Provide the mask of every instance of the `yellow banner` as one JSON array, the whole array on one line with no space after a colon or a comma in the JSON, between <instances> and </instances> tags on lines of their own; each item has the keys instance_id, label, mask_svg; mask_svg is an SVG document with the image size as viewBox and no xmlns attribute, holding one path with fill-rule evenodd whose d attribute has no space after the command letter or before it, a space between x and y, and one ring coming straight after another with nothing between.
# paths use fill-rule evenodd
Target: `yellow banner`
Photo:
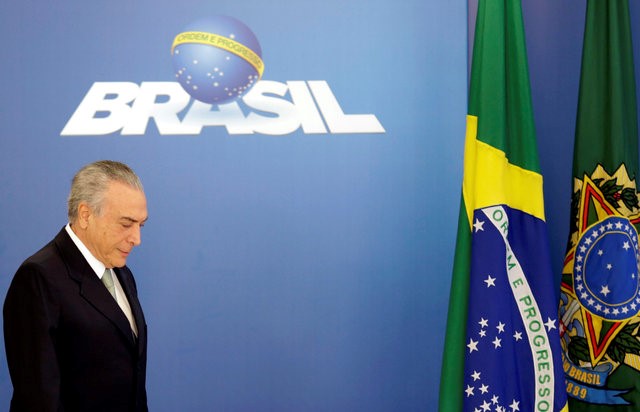
<instances>
[{"instance_id":1,"label":"yellow banner","mask_svg":"<svg viewBox=\"0 0 640 412\"><path fill-rule=\"evenodd\" d=\"M189 43L203 44L213 46L230 52L242 58L254 67L258 73L260 79L264 70L264 65L262 59L257 54L247 47L236 41L230 38L211 33L194 31L180 33L176 36L172 45L171 52L173 55L175 47L182 44Z\"/></svg>"}]
</instances>

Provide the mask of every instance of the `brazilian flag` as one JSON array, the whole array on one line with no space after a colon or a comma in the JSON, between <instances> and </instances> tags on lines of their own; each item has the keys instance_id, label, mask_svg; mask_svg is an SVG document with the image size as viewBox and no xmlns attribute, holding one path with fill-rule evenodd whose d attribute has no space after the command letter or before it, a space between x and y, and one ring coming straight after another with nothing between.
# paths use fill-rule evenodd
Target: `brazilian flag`
<instances>
[{"instance_id":1,"label":"brazilian flag","mask_svg":"<svg viewBox=\"0 0 640 412\"><path fill-rule=\"evenodd\" d=\"M561 334L570 412L623 412L640 411L640 296L638 234L640 212L636 181L638 174L638 135L636 91L628 0L588 0L587 5L574 150L570 231L563 268L560 302Z\"/></svg>"},{"instance_id":2,"label":"brazilian flag","mask_svg":"<svg viewBox=\"0 0 640 412\"><path fill-rule=\"evenodd\" d=\"M520 0L479 0L472 65L464 161L464 175L440 389L439 411L443 412L478 411L566 411L566 394L561 359L557 305L558 289L551 267L543 198L543 181L540 171L532 110L522 13Z\"/></svg>"}]
</instances>

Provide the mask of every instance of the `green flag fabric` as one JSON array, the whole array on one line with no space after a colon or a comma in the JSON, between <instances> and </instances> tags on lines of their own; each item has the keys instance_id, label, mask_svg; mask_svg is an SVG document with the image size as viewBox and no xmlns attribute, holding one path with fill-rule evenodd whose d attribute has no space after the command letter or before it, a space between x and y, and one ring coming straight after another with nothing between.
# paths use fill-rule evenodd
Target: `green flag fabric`
<instances>
[{"instance_id":1,"label":"green flag fabric","mask_svg":"<svg viewBox=\"0 0 640 412\"><path fill-rule=\"evenodd\" d=\"M532 109L521 4L519 0L479 0L473 51L464 160L464 174L440 388L439 408L441 412L484 411L567 411L566 398L558 324L557 287L553 276L544 211L542 177L540 173Z\"/></svg>"},{"instance_id":2,"label":"green flag fabric","mask_svg":"<svg viewBox=\"0 0 640 412\"><path fill-rule=\"evenodd\" d=\"M574 412L623 412L640 411L640 295L638 237L637 229L640 222L640 212L636 181L638 169L638 136L636 91L628 0L588 0L587 5L574 150L570 230L562 277L560 306L563 365L566 376L570 410Z\"/></svg>"}]
</instances>

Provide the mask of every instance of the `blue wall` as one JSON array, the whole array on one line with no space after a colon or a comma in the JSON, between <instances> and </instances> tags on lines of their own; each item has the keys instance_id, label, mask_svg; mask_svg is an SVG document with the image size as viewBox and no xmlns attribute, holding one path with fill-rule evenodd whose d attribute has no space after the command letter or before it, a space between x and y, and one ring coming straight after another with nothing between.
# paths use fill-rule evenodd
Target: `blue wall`
<instances>
[{"instance_id":1,"label":"blue wall","mask_svg":"<svg viewBox=\"0 0 640 412\"><path fill-rule=\"evenodd\" d=\"M148 392L152 411L244 411L433 410L436 401L461 182L466 96L467 4L463 1L284 1L80 2L58 2L54 5L29 0L0 3L0 34L3 40L0 117L0 296L4 296L12 276L21 261L53 237L66 222L66 198L71 177L80 166L97 159L112 158L128 163L143 177L151 215L140 245L128 262L136 275L149 326ZM261 43L266 70L263 79L276 82L321 80L327 83L346 114L375 114L386 133L306 134L301 130L277 137L263 134L230 135L223 126L209 126L198 135L161 135L152 120L143 135L60 136L60 132L94 82L174 82L170 48L173 37L199 18L221 14L246 22ZM7 410L11 391L4 355L0 355L0 410Z\"/></svg>"}]
</instances>

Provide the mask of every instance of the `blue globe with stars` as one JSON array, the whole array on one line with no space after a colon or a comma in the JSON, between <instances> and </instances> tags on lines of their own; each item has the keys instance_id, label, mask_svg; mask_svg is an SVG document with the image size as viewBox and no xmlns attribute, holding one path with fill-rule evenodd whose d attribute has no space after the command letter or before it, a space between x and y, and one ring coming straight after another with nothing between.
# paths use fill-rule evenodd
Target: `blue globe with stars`
<instances>
[{"instance_id":1,"label":"blue globe with stars","mask_svg":"<svg viewBox=\"0 0 640 412\"><path fill-rule=\"evenodd\" d=\"M582 306L595 315L611 321L621 321L636 316L640 310L640 256L638 246L638 235L634 226L627 218L616 216L610 216L595 224L585 231L580 238L575 250L573 282L576 295Z\"/></svg>"},{"instance_id":2,"label":"blue globe with stars","mask_svg":"<svg viewBox=\"0 0 640 412\"><path fill-rule=\"evenodd\" d=\"M196 22L188 26L174 38L171 50L176 79L190 96L199 101L210 104L222 104L236 100L249 91L261 77L264 69L261 47L255 35L245 24L234 18L226 16L214 16L214 17Z\"/></svg>"}]
</instances>

